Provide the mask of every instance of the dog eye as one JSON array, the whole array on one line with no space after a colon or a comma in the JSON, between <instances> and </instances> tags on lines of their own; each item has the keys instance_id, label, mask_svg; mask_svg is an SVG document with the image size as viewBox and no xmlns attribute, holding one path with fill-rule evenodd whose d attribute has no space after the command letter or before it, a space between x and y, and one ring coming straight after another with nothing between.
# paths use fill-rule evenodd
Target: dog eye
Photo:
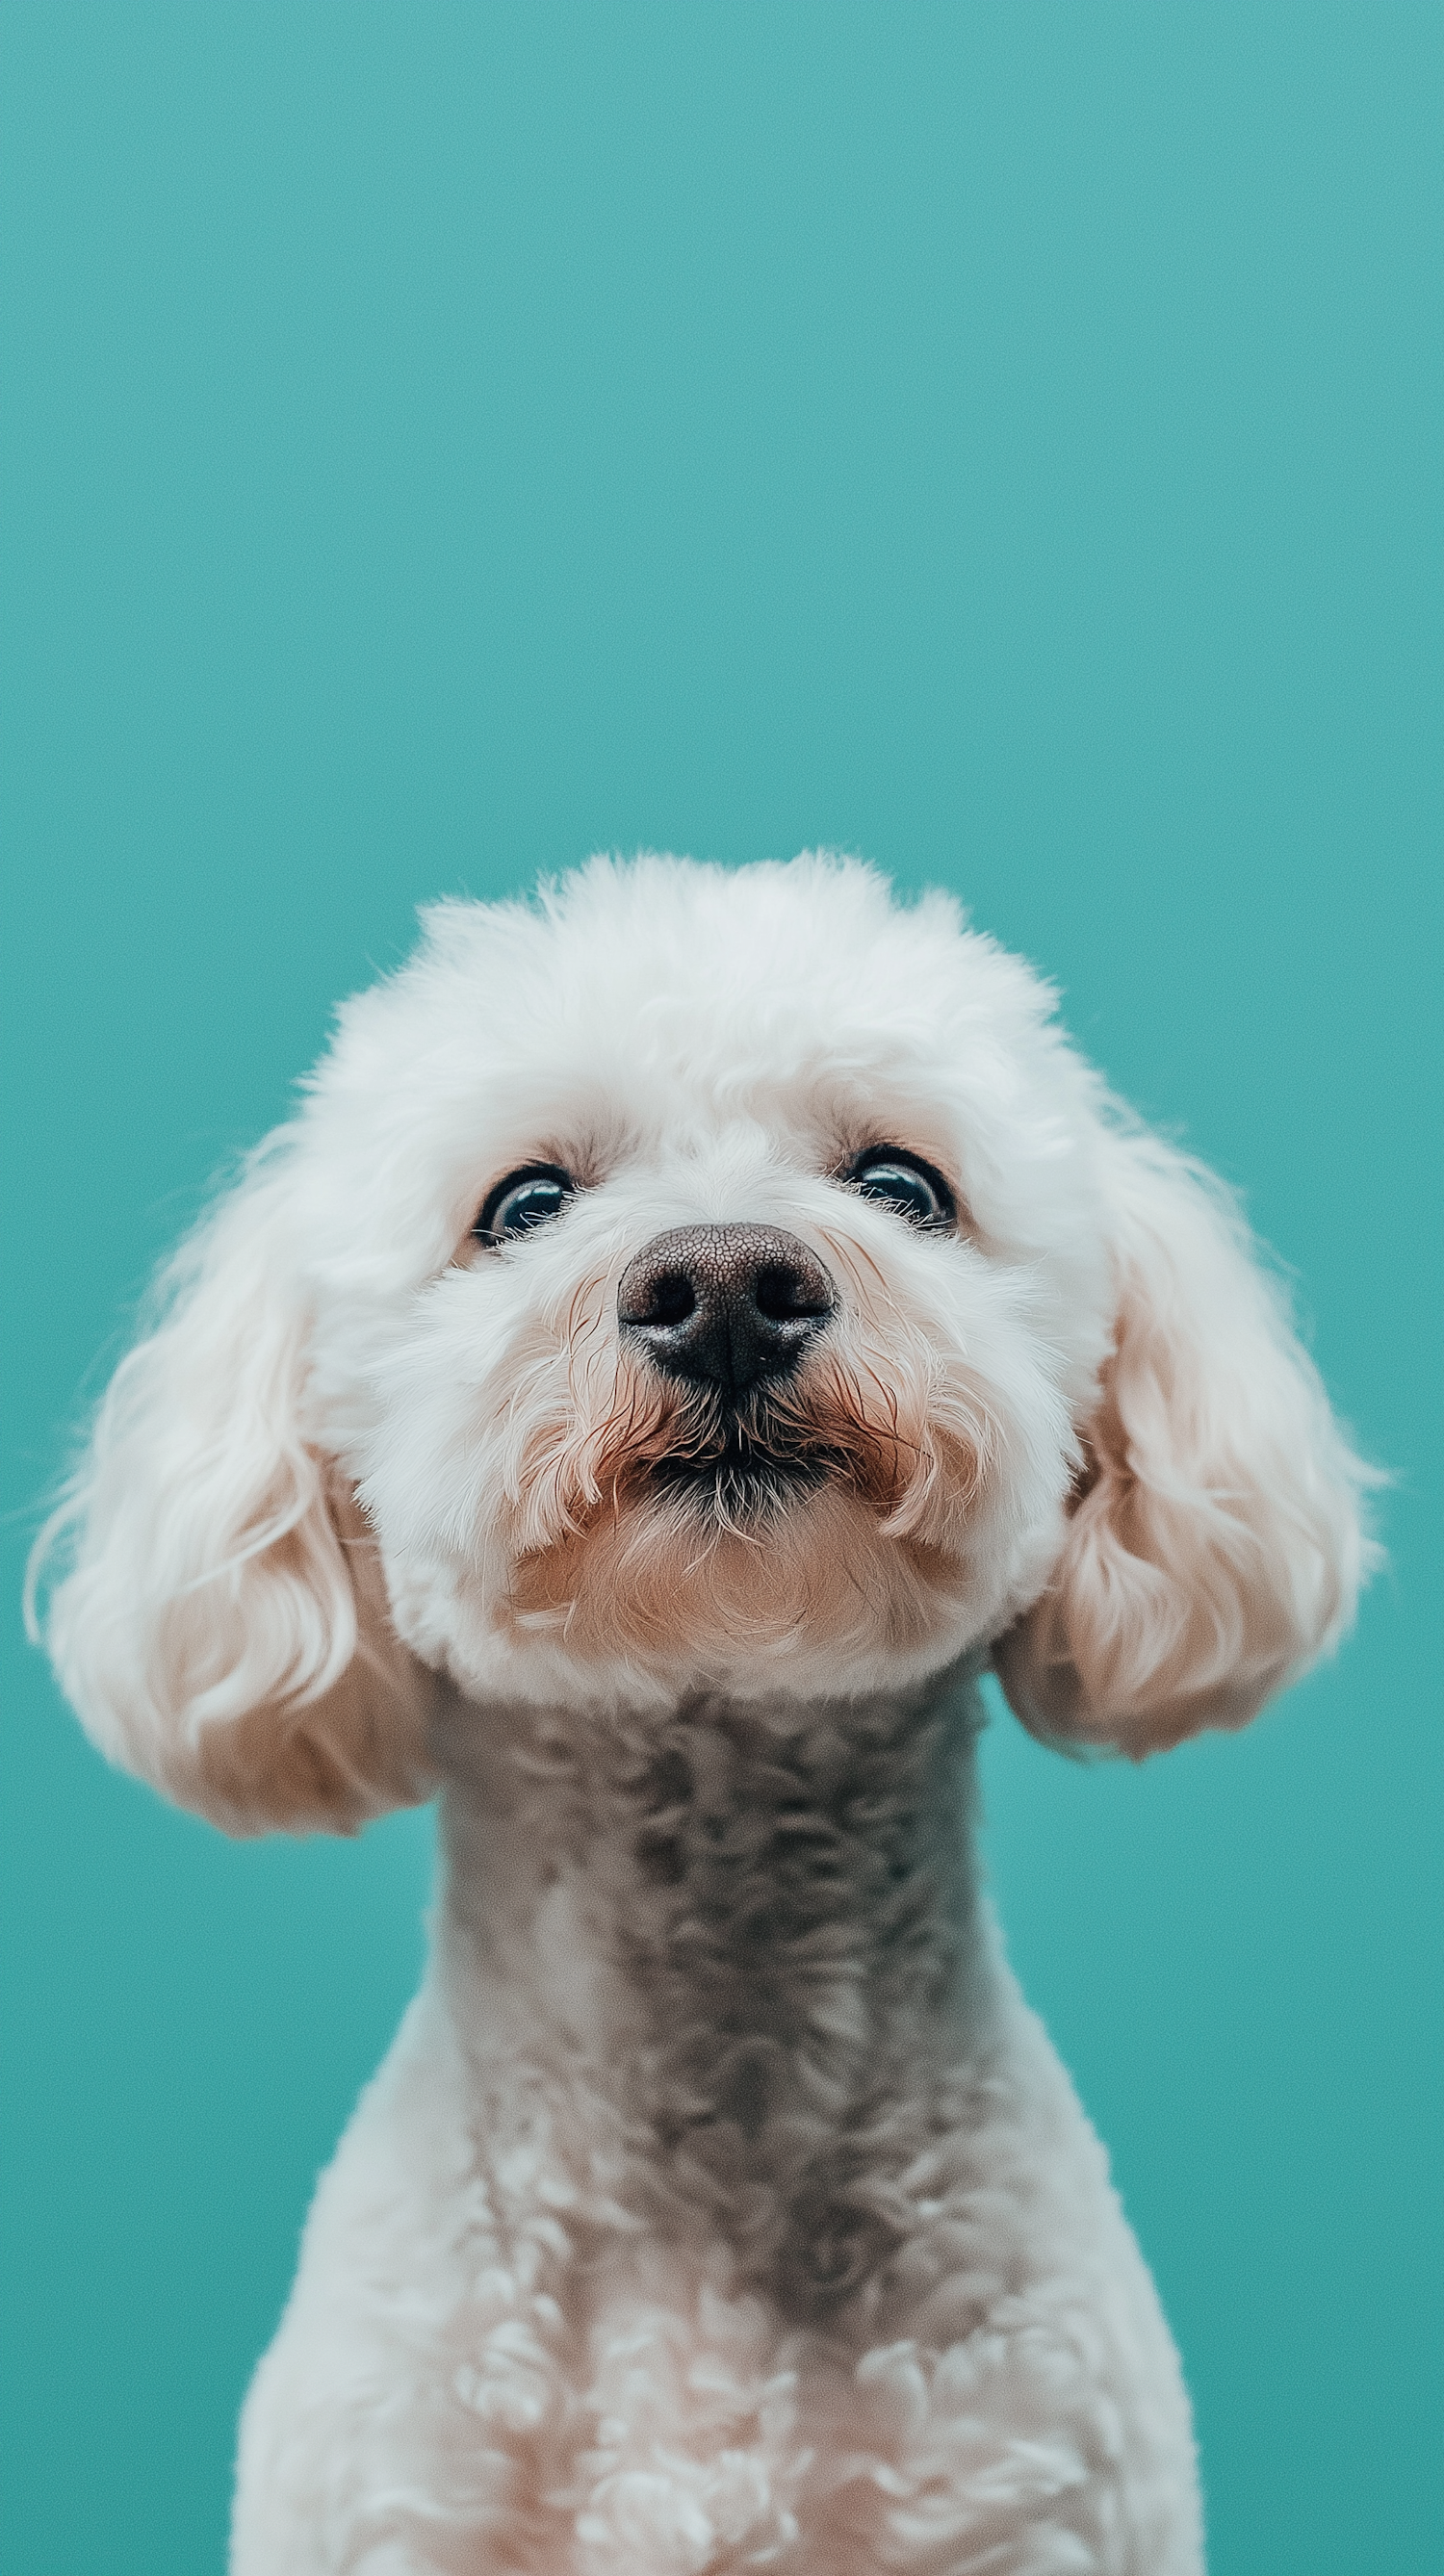
<instances>
[{"instance_id":1,"label":"dog eye","mask_svg":"<svg viewBox=\"0 0 1444 2576\"><path fill-rule=\"evenodd\" d=\"M491 1245L515 1239L556 1218L577 1187L570 1175L556 1166L532 1165L508 1176L491 1191L472 1230L478 1239Z\"/></svg>"},{"instance_id":2,"label":"dog eye","mask_svg":"<svg viewBox=\"0 0 1444 2576\"><path fill-rule=\"evenodd\" d=\"M935 1230L953 1226L957 1216L952 1193L940 1175L919 1158L893 1147L874 1147L857 1157L844 1176L858 1192L890 1206L915 1226Z\"/></svg>"}]
</instances>

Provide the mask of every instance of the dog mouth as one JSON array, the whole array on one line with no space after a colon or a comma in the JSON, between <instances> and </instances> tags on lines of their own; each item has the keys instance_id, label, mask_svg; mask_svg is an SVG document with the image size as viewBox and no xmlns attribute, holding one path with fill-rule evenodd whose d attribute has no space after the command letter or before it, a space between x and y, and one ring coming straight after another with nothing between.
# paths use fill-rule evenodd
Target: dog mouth
<instances>
[{"instance_id":1,"label":"dog mouth","mask_svg":"<svg viewBox=\"0 0 1444 2576\"><path fill-rule=\"evenodd\" d=\"M673 1525L684 1521L700 1533L766 1534L824 1489L845 1490L864 1509L885 1516L895 1513L914 1480L933 1471L924 1427L909 1420L897 1396L874 1370L866 1373L879 1421L871 1417L859 1377L834 1359L832 1366L778 1374L733 1399L717 1387L642 1380L619 1388L619 1401L595 1450L586 1504L609 1513L640 1508Z\"/></svg>"},{"instance_id":2,"label":"dog mouth","mask_svg":"<svg viewBox=\"0 0 1444 2576\"><path fill-rule=\"evenodd\" d=\"M777 1517L789 1504L815 1491L841 1471L844 1461L826 1447L786 1437L781 1426L755 1417L747 1422L735 1417L710 1438L673 1447L648 1462L646 1485L656 1497L679 1503L721 1526L752 1527Z\"/></svg>"}]
</instances>

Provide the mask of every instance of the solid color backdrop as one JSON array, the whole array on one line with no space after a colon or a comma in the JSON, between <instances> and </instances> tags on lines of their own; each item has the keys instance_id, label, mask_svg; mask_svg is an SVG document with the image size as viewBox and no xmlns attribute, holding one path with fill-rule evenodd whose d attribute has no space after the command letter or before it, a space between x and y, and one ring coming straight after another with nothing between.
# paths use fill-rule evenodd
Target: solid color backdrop
<instances>
[{"instance_id":1,"label":"solid color backdrop","mask_svg":"<svg viewBox=\"0 0 1444 2576\"><path fill-rule=\"evenodd\" d=\"M1216 2576L1422 2576L1438 2562L1437 1283L1437 27L1435 7L1394 0L890 0L424 0L13 0L5 12L7 848L11 867L5 1969L6 2576L198 2576L221 2567L234 2411L285 2292L307 2194L417 1975L431 1833L423 1815L342 1844L233 1846L102 1767L19 1638L16 1599L34 1500L60 1469L82 1382L100 1385L149 1270L232 1154L279 1116L339 997L403 954L419 898L515 889L598 848L673 847L734 862L829 842L962 892L978 920L1060 980L1072 1028L1124 1092L1225 1171L1289 1266L1335 1399L1397 1482L1383 1509L1391 1560L1344 1655L1241 1740L1211 1739L1143 1769L1069 1767L998 1715L986 1752L992 1868L1014 1955L1100 2126L1180 2339L1197 2405Z\"/></svg>"}]
</instances>

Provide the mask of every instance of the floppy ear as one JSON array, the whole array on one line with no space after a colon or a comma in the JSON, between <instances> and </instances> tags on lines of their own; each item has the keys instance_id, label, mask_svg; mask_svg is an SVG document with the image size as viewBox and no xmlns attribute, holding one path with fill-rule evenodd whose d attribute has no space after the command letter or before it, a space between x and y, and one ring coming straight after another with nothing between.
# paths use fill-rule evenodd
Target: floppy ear
<instances>
[{"instance_id":1,"label":"floppy ear","mask_svg":"<svg viewBox=\"0 0 1444 2576\"><path fill-rule=\"evenodd\" d=\"M1114 1347L1102 1373L1065 1543L1043 1596L996 1646L994 1662L1011 1705L1033 1732L1061 1744L1108 1746L1140 1757L1207 1727L1238 1728L1346 1629L1360 1582L1378 1554L1360 1531L1360 1489L1380 1480L1348 1451L1313 1365L1295 1339L1279 1293L1258 1265L1245 1228L1218 1183L1156 1139L1115 1132L1106 1139L1117 1298Z\"/></svg>"},{"instance_id":2,"label":"floppy ear","mask_svg":"<svg viewBox=\"0 0 1444 2576\"><path fill-rule=\"evenodd\" d=\"M357 1828L371 1816L429 1795L424 1746L432 1698L442 1685L395 1637L376 1546L346 1477L304 1437L307 1313L288 1250L286 1177L261 1168L200 1231L172 1265L166 1319L124 1360L99 1409L87 1458L37 1547L37 1569L63 1549L69 1567L50 1600L44 1632L61 1684L103 1752L233 1832Z\"/></svg>"}]
</instances>

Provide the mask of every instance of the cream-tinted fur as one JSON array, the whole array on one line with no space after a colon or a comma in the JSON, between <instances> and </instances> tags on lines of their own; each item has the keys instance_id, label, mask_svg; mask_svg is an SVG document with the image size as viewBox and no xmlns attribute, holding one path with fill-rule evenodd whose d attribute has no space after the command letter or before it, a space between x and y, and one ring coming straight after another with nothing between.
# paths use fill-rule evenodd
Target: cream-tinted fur
<instances>
[{"instance_id":1,"label":"cream-tinted fur","mask_svg":"<svg viewBox=\"0 0 1444 2576\"><path fill-rule=\"evenodd\" d=\"M120 1368L48 1547L69 1551L48 1620L57 1669L100 1745L231 1829L343 1827L440 1787L446 1864L428 1980L317 2194L294 2296L243 2418L234 2576L685 2576L764 2565L828 2576L885 2568L965 2576L1186 2576L1202 2564L1189 2415L1169 2337L1085 2116L1009 1976L976 1883L969 1826L977 1670L991 1659L1024 1721L1054 1739L1145 1753L1205 1725L1237 1725L1342 1632L1363 1570L1358 1467L1223 1194L1115 1107L1054 1026L1047 990L934 896L906 909L860 864L819 856L730 874L667 859L594 863L529 906L439 905L408 968L350 1005L301 1105L178 1259L159 1326ZM774 1430L827 1469L754 1516L677 1499L655 1468L708 1427L619 1330L618 1285L634 1255L669 1228L747 1223L788 1231L836 1284L837 1308L775 1410ZM852 1157L883 1144L924 1157L956 1195L957 1229L928 1232L849 1183ZM471 1232L497 1179L540 1159L580 1184L554 1222L498 1247Z\"/></svg>"}]
</instances>

